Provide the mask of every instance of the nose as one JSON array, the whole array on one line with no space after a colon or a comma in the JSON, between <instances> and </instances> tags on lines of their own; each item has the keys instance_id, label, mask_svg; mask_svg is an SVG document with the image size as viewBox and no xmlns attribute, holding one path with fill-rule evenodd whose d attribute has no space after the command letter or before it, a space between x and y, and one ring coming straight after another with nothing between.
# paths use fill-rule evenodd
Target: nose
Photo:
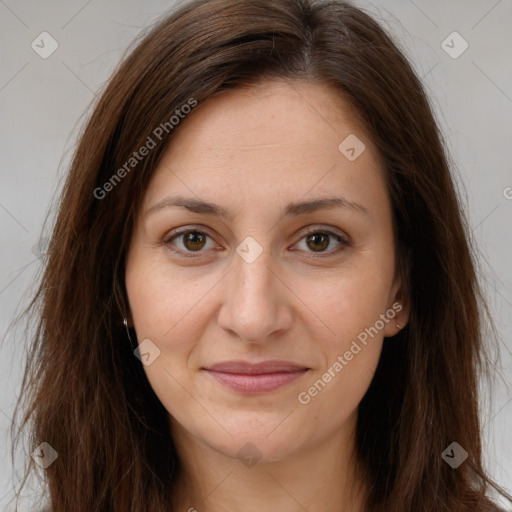
<instances>
[{"instance_id":1,"label":"nose","mask_svg":"<svg viewBox=\"0 0 512 512\"><path fill-rule=\"evenodd\" d=\"M219 325L233 336L237 336L241 340L251 343L264 344L274 337L290 329L293 319L293 314L291 308L293 293L276 270L272 267L268 251L264 251L253 261L249 263L236 253L233 262L234 267L224 278L223 303L219 312L218 321Z\"/></svg>"}]
</instances>

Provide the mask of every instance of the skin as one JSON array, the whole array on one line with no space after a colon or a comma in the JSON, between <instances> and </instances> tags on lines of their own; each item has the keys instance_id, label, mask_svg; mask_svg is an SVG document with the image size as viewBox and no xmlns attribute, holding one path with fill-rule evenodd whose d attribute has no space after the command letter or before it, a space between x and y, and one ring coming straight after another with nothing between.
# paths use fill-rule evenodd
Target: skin
<instances>
[{"instance_id":1,"label":"skin","mask_svg":"<svg viewBox=\"0 0 512 512\"><path fill-rule=\"evenodd\" d=\"M263 81L250 89L229 91L201 103L180 125L153 175L134 229L126 263L126 282L131 318L139 343L148 338L161 352L144 370L152 387L169 414L170 430L183 465L175 497L176 510L205 512L278 510L283 511L360 511L365 491L354 457L354 439L358 406L372 379L385 338L393 336L407 323L408 308L395 267L391 205L383 177L384 173L376 148L337 91L316 83L275 81ZM255 361L282 359L308 366L308 373L274 391L251 396L230 390L212 378L202 367L233 359ZM297 395L308 390L350 347L359 334L379 320L399 300L403 309L371 338L351 360L306 404L300 403ZM367 214L345 206L285 218L281 212L288 203L334 196L364 205ZM156 202L176 194L216 203L233 215L226 219L174 206L147 213ZM365 143L365 150L352 162L337 147L351 133ZM235 251L249 235L263 250L250 264ZM351 244L343 246L334 235L318 242L306 235L307 226L344 236ZM198 242L179 235L169 242L171 230L191 227L208 236ZM248 442L258 463L249 467L236 454Z\"/></svg>"}]
</instances>

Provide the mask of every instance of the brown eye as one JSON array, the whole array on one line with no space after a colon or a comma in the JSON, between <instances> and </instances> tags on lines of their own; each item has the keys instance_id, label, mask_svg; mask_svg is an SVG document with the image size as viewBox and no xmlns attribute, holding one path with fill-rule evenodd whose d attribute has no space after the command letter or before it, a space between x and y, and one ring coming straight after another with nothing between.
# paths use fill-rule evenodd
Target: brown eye
<instances>
[{"instance_id":1,"label":"brown eye","mask_svg":"<svg viewBox=\"0 0 512 512\"><path fill-rule=\"evenodd\" d=\"M198 257L208 249L207 245L208 239L213 240L206 232L195 229L186 229L181 231L173 232L164 240L164 244L169 246L172 251L184 257ZM345 247L350 245L348 241L342 236L329 230L323 230L318 229L310 230L299 242L305 241L306 248L304 252L309 252L313 258L318 257L327 257L332 256L337 253ZM333 238L339 245L330 250L326 250L332 243ZM216 248L214 244L210 248Z\"/></svg>"},{"instance_id":2,"label":"brown eye","mask_svg":"<svg viewBox=\"0 0 512 512\"><path fill-rule=\"evenodd\" d=\"M313 253L311 257L328 257L337 253L345 247L350 245L348 241L341 235L328 230L323 230L317 229L315 230L310 230L300 241L305 240L306 252ZM331 250L326 250L331 244L332 239L336 240L339 245Z\"/></svg>"},{"instance_id":3,"label":"brown eye","mask_svg":"<svg viewBox=\"0 0 512 512\"><path fill-rule=\"evenodd\" d=\"M192 251L196 251L201 249L205 244L206 238L203 233L198 232L194 231L192 232L188 232L183 235L183 240L184 246L188 249Z\"/></svg>"},{"instance_id":4,"label":"brown eye","mask_svg":"<svg viewBox=\"0 0 512 512\"><path fill-rule=\"evenodd\" d=\"M329 235L322 233L315 233L306 237L306 242L309 248L316 252L317 250L322 251L328 247L329 243Z\"/></svg>"},{"instance_id":5,"label":"brown eye","mask_svg":"<svg viewBox=\"0 0 512 512\"><path fill-rule=\"evenodd\" d=\"M173 233L173 234L164 240L164 243L170 247L174 252L179 253L187 257L195 257L194 253L202 253L207 244L207 240L212 238L209 235L201 231L193 229L189 229ZM182 243L175 243L180 242Z\"/></svg>"}]
</instances>

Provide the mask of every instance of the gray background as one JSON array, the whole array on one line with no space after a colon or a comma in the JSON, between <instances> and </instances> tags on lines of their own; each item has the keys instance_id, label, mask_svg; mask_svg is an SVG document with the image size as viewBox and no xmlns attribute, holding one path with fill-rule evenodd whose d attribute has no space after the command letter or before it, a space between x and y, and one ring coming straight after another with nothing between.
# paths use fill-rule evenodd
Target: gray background
<instances>
[{"instance_id":1,"label":"gray background","mask_svg":"<svg viewBox=\"0 0 512 512\"><path fill-rule=\"evenodd\" d=\"M512 377L512 269L511 265L512 171L511 131L512 109L512 30L512 0L433 1L419 0L381 1L372 3L360 1L356 4L374 13L395 36L423 79L455 165L455 176L467 204L471 226L481 254L481 274L501 338L501 374L483 407L485 450L489 467L498 482L512 492ZM2 61L0 72L0 147L1 154L0 193L0 335L3 339L14 314L25 304L41 263L37 256L37 245L44 219L67 167L85 111L99 89L106 81L127 46L141 30L174 5L171 1L112 0L28 1L0 0L0 50ZM25 343L20 332L16 335L10 334L4 339L0 364L0 510L11 510L12 485L18 481L20 468L11 466L8 429L21 377ZM43 59L31 48L31 44L42 31L48 31L60 46L49 58ZM457 58L450 57L441 44L454 31L459 32L470 47ZM39 491L35 482L23 492L28 498ZM447 41L453 52L462 49L461 40Z\"/></svg>"}]
</instances>

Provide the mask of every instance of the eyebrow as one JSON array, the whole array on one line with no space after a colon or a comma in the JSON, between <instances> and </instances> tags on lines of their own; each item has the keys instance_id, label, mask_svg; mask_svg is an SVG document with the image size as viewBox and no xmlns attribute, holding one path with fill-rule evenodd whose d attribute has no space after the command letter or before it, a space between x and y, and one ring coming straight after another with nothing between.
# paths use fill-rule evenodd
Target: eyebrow
<instances>
[{"instance_id":1,"label":"eyebrow","mask_svg":"<svg viewBox=\"0 0 512 512\"><path fill-rule=\"evenodd\" d=\"M146 217L163 209L173 207L182 207L192 212L202 214L215 216L229 220L233 220L233 215L222 207L213 203L193 198L189 198L177 195L164 198L153 205L146 211ZM323 210L337 208L347 208L369 216L368 208L358 203L339 197L327 197L306 201L289 203L283 211L283 216L297 216L314 212L319 210Z\"/></svg>"}]
</instances>

